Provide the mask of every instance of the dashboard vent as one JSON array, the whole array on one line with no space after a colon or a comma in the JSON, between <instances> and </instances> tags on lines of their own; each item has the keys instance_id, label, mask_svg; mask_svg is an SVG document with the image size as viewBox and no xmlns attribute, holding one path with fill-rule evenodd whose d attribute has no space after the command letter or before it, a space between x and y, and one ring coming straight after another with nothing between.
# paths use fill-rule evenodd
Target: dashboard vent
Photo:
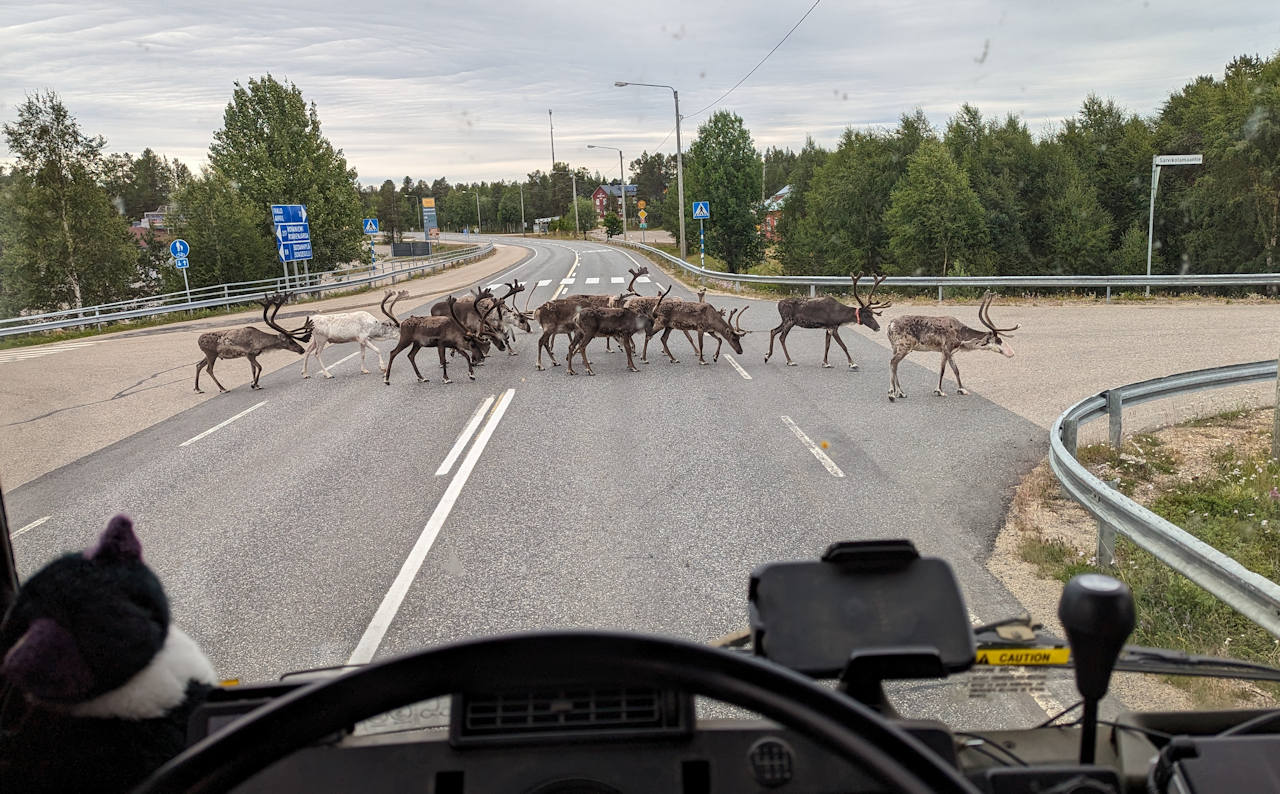
<instances>
[{"instance_id":1,"label":"dashboard vent","mask_svg":"<svg viewBox=\"0 0 1280 794\"><path fill-rule=\"evenodd\" d=\"M693 720L692 699L677 693L649 688L625 687L593 687L455 695L451 712L451 740L454 744L556 741L589 737L593 740L608 737L624 738L677 736L689 733Z\"/></svg>"}]
</instances>

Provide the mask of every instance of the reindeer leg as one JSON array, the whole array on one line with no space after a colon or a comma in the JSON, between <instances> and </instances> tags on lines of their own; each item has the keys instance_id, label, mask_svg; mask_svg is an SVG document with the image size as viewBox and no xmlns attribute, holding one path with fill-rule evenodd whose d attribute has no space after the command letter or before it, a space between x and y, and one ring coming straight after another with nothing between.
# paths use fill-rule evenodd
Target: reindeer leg
<instances>
[{"instance_id":1,"label":"reindeer leg","mask_svg":"<svg viewBox=\"0 0 1280 794\"><path fill-rule=\"evenodd\" d=\"M385 368L381 351L369 340L364 340L362 344L362 357L361 355L362 374L370 374L365 367L364 347L366 347L371 349L378 355L380 372L385 369Z\"/></svg>"},{"instance_id":2,"label":"reindeer leg","mask_svg":"<svg viewBox=\"0 0 1280 794\"><path fill-rule=\"evenodd\" d=\"M404 349L409 346L408 342L400 341L389 354L384 372L384 384L389 385L389 381L391 365L395 357Z\"/></svg>"},{"instance_id":3,"label":"reindeer leg","mask_svg":"<svg viewBox=\"0 0 1280 794\"><path fill-rule=\"evenodd\" d=\"M216 353L208 359L206 371L208 375L212 378L219 389L221 393L225 393L227 390L216 377L214 373L214 365L217 359Z\"/></svg>"},{"instance_id":4,"label":"reindeer leg","mask_svg":"<svg viewBox=\"0 0 1280 794\"><path fill-rule=\"evenodd\" d=\"M896 397L906 398L907 395L901 389L898 377L898 364L907 354L909 350L896 350L891 360L891 384L889 392L889 398L892 403Z\"/></svg>"},{"instance_id":5,"label":"reindeer leg","mask_svg":"<svg viewBox=\"0 0 1280 794\"><path fill-rule=\"evenodd\" d=\"M194 391L197 393L204 393L199 388L199 380L200 374L209 361L206 355L206 359L197 363L195 373L195 382Z\"/></svg>"},{"instance_id":6,"label":"reindeer leg","mask_svg":"<svg viewBox=\"0 0 1280 794\"><path fill-rule=\"evenodd\" d=\"M650 333L646 332L642 353L641 362L647 364L651 363L647 359L647 346L654 333Z\"/></svg>"},{"instance_id":7,"label":"reindeer leg","mask_svg":"<svg viewBox=\"0 0 1280 794\"><path fill-rule=\"evenodd\" d=\"M687 340L691 346L691 348L695 353L699 351L699 346L695 344L687 329L681 329Z\"/></svg>"},{"instance_id":8,"label":"reindeer leg","mask_svg":"<svg viewBox=\"0 0 1280 794\"><path fill-rule=\"evenodd\" d=\"M249 354L247 359L251 366L251 372L252 376L251 389L258 390L262 388L258 383L262 367L258 363L255 355Z\"/></svg>"},{"instance_id":9,"label":"reindeer leg","mask_svg":"<svg viewBox=\"0 0 1280 794\"><path fill-rule=\"evenodd\" d=\"M304 352L303 366L301 374L302 378L306 379L310 377L308 373L308 362L309 358L314 352L318 343L318 337L314 337Z\"/></svg>"},{"instance_id":10,"label":"reindeer leg","mask_svg":"<svg viewBox=\"0 0 1280 794\"><path fill-rule=\"evenodd\" d=\"M858 365L853 362L847 347L838 334L838 328L832 330L830 334L845 353L848 360L849 369L854 370L858 370ZM827 343L829 347L830 338Z\"/></svg>"},{"instance_id":11,"label":"reindeer leg","mask_svg":"<svg viewBox=\"0 0 1280 794\"><path fill-rule=\"evenodd\" d=\"M790 331L794 325L788 325L781 333L779 337L779 341L787 360L787 366L798 366L791 358L788 350L786 346L786 338Z\"/></svg>"},{"instance_id":12,"label":"reindeer leg","mask_svg":"<svg viewBox=\"0 0 1280 794\"><path fill-rule=\"evenodd\" d=\"M697 332L697 338L698 342L697 347L697 351L700 365L708 365L704 357L704 333L700 328Z\"/></svg>"},{"instance_id":13,"label":"reindeer leg","mask_svg":"<svg viewBox=\"0 0 1280 794\"><path fill-rule=\"evenodd\" d=\"M452 382L449 378L447 372L447 364L445 354L445 346L442 340L438 345L438 350L439 360L443 375L442 380L443 384L451 384ZM470 367L470 358L468 355L467 359ZM450 353L454 352L455 349L450 348Z\"/></svg>"},{"instance_id":14,"label":"reindeer leg","mask_svg":"<svg viewBox=\"0 0 1280 794\"><path fill-rule=\"evenodd\" d=\"M953 356L950 354L946 354L946 361L949 363L957 382L957 387L956 394L962 396L967 395L970 393L963 387L958 369Z\"/></svg>"},{"instance_id":15,"label":"reindeer leg","mask_svg":"<svg viewBox=\"0 0 1280 794\"><path fill-rule=\"evenodd\" d=\"M409 360L417 378L418 382L427 382L428 379L422 376L416 364L416 356L422 346L415 341L407 354ZM443 347L440 347L440 354L443 361Z\"/></svg>"},{"instance_id":16,"label":"reindeer leg","mask_svg":"<svg viewBox=\"0 0 1280 794\"><path fill-rule=\"evenodd\" d=\"M718 358L720 354L723 343L723 338L717 334L713 333L711 334L716 338L717 342L717 347L714 355L713 356L713 362L718 362Z\"/></svg>"},{"instance_id":17,"label":"reindeer leg","mask_svg":"<svg viewBox=\"0 0 1280 794\"><path fill-rule=\"evenodd\" d=\"M589 376L595 376L591 366L587 358L586 349L589 343L596 335L583 332L579 334L576 349L580 353L585 368ZM611 337L605 335L607 346Z\"/></svg>"},{"instance_id":18,"label":"reindeer leg","mask_svg":"<svg viewBox=\"0 0 1280 794\"><path fill-rule=\"evenodd\" d=\"M829 328L825 332L824 358L822 364L822 368L831 368L828 359L829 350L832 338L832 334Z\"/></svg>"},{"instance_id":19,"label":"reindeer leg","mask_svg":"<svg viewBox=\"0 0 1280 794\"><path fill-rule=\"evenodd\" d=\"M572 334L569 340L568 351L566 354L566 361L567 367L566 374L573 375L577 374L573 367L573 356L575 352L575 346L581 337L580 334L576 337ZM585 352L583 356L585 361Z\"/></svg>"},{"instance_id":20,"label":"reindeer leg","mask_svg":"<svg viewBox=\"0 0 1280 794\"><path fill-rule=\"evenodd\" d=\"M673 329L670 327L666 327L660 339L664 351L669 357L671 363L680 363L678 359L676 359L669 349L668 343L667 341Z\"/></svg>"},{"instance_id":21,"label":"reindeer leg","mask_svg":"<svg viewBox=\"0 0 1280 794\"><path fill-rule=\"evenodd\" d=\"M634 347L634 343L632 338L629 334L623 337L624 348L627 355L628 366L628 370L632 372L639 372L635 365L633 357Z\"/></svg>"},{"instance_id":22,"label":"reindeer leg","mask_svg":"<svg viewBox=\"0 0 1280 794\"><path fill-rule=\"evenodd\" d=\"M944 351L940 368L939 379L937 388L935 390L935 395L945 398L946 394L942 389L943 379L946 369L948 355Z\"/></svg>"},{"instance_id":23,"label":"reindeer leg","mask_svg":"<svg viewBox=\"0 0 1280 794\"><path fill-rule=\"evenodd\" d=\"M770 340L769 349L764 360L766 364L768 362L773 353L774 340L776 335L785 327L786 323L784 320L783 323L770 331Z\"/></svg>"},{"instance_id":24,"label":"reindeer leg","mask_svg":"<svg viewBox=\"0 0 1280 794\"><path fill-rule=\"evenodd\" d=\"M316 349L315 356L320 365L323 374L326 379L331 379L334 377L322 360L321 354L324 344L318 339L316 339Z\"/></svg>"},{"instance_id":25,"label":"reindeer leg","mask_svg":"<svg viewBox=\"0 0 1280 794\"><path fill-rule=\"evenodd\" d=\"M474 362L471 353L464 351L460 351L468 364L468 376L469 380L473 381L475 380L474 369Z\"/></svg>"}]
</instances>

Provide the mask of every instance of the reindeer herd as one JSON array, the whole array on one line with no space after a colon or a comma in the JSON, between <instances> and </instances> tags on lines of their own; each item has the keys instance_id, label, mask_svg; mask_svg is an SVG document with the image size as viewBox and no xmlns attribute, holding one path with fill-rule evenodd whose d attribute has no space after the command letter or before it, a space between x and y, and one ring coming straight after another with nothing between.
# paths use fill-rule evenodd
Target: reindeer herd
<instances>
[{"instance_id":1,"label":"reindeer herd","mask_svg":"<svg viewBox=\"0 0 1280 794\"><path fill-rule=\"evenodd\" d=\"M443 383L450 383L446 350L467 362L469 380L494 347L514 357L517 332L532 333L534 321L540 328L536 369L542 371L544 351L553 366L559 366L553 351L556 336L567 336L566 372L574 376L573 358L578 355L588 375L594 375L586 350L593 340L603 337L608 351L615 340L626 354L628 371L636 372L634 334L645 334L640 361L648 365L648 344L656 334L671 363L680 363L667 344L672 331L681 331L698 357L699 364L706 365L704 341L708 335L718 342L711 362L717 362L725 341L737 354L743 354L741 320L747 309L720 310L705 301L705 288L692 301L670 296L671 286L653 296L641 296L635 289L636 280L649 272L646 267L630 269L631 281L621 295L573 294L547 300L530 313L531 291L522 310L516 307L515 296L527 287L513 280L500 298L488 287L456 299L453 295L432 305L429 315L395 316L395 304L408 295L407 291L387 291L380 304L381 319L366 311L312 315L298 328L289 330L276 323L276 316L289 295L279 294L262 298L263 320L275 333L248 327L203 333L197 343L206 357L196 365L195 392L199 392L200 373L205 370L222 392L226 390L212 372L217 359L246 358L251 365L251 389L260 389L258 355L277 348L303 354L302 377L308 378L309 357L314 356L325 378L334 377L320 356L326 345L355 342L360 345L361 373L370 374L365 364L367 349L375 351L387 385L396 356L404 350L419 382L426 382L415 359L421 348L436 347ZM994 294L985 294L977 315L985 330L972 329L953 317L902 315L888 322L887 335L892 349L889 401L905 396L898 379L898 363L913 350L942 353L942 363L935 395L945 396L942 386L947 365L952 369L960 396L966 394L953 355L961 351L986 350L1013 357L1007 338L1019 325L999 329L988 316ZM879 332L878 318L891 302L876 302L873 295L885 276L876 277L865 300L857 289L863 274L851 276L856 307L826 297L779 299L780 324L771 330L766 364L772 356L775 339L780 343L788 366L795 366L785 342L794 327L825 330L823 368L831 368L828 357L832 339L844 350L850 369L858 369L839 333L840 326L853 323ZM386 360L372 340L397 339Z\"/></svg>"}]
</instances>

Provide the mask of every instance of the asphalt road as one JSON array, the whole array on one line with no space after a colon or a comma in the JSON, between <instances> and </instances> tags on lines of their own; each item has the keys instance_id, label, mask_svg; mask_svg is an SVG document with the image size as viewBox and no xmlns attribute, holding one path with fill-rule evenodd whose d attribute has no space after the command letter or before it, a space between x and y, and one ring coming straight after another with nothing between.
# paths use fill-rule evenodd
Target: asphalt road
<instances>
[{"instance_id":1,"label":"asphalt road","mask_svg":"<svg viewBox=\"0 0 1280 794\"><path fill-rule=\"evenodd\" d=\"M820 369L821 335L798 329L790 339L797 367L761 362L776 309L752 301L744 356L700 367L680 333L670 339L681 364L668 363L655 343L640 374L626 372L624 355L591 345L596 377L534 370L534 337L521 336L516 357L496 354L467 382L464 364L450 369L454 384L442 385L433 350L418 359L430 382L417 384L403 355L395 361L390 387L360 371L354 345L341 345L326 354L337 378L300 380L296 363L262 377L263 391L237 387L7 493L11 524L20 529L49 517L13 539L24 575L58 553L87 545L114 512L134 515L148 562L158 571L173 601L175 618L207 651L221 675L255 681L293 670L382 657L465 636L535 628L606 627L656 632L705 641L745 627L749 571L765 561L816 557L833 540L905 537L955 566L972 616L985 622L1018 613L1020 606L983 566L1013 484L1045 453L1044 428L976 393L964 399L932 399L935 361L903 362L899 376L915 399L889 404L883 349L862 329L842 333L861 370ZM633 256L598 243L535 242L525 260L487 282L518 278L537 287L534 305L560 290L587 292L620 292ZM1042 719L1053 698L984 710L952 692L907 699L908 711L974 727L1023 725ZM643 294L666 280L654 267L653 281L636 285ZM802 435L829 457L820 461ZM729 309L747 302L716 299ZM694 297L678 284L672 295ZM425 305L399 309L425 314Z\"/></svg>"}]
</instances>

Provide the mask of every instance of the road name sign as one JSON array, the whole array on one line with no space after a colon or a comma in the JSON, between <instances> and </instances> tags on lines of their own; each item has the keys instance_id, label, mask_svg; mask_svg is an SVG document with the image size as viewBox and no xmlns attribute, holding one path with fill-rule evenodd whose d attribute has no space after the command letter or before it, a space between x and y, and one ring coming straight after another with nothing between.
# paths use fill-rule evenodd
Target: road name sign
<instances>
[{"instance_id":1,"label":"road name sign","mask_svg":"<svg viewBox=\"0 0 1280 794\"><path fill-rule=\"evenodd\" d=\"M1171 165L1182 165L1203 164L1203 155L1197 154L1192 155L1158 155L1153 158L1153 164L1158 166Z\"/></svg>"},{"instance_id":2,"label":"road name sign","mask_svg":"<svg viewBox=\"0 0 1280 794\"><path fill-rule=\"evenodd\" d=\"M305 205L271 205L271 209L273 218L273 223L277 224L288 223L303 223L307 222L307 217Z\"/></svg>"},{"instance_id":3,"label":"road name sign","mask_svg":"<svg viewBox=\"0 0 1280 794\"><path fill-rule=\"evenodd\" d=\"M701 220L702 219L710 219L709 202L707 201L697 201L692 204L693 210L693 218Z\"/></svg>"},{"instance_id":4,"label":"road name sign","mask_svg":"<svg viewBox=\"0 0 1280 794\"><path fill-rule=\"evenodd\" d=\"M375 234L379 232L379 223L377 218L367 218L363 220L363 230L365 234Z\"/></svg>"},{"instance_id":5,"label":"road name sign","mask_svg":"<svg viewBox=\"0 0 1280 794\"><path fill-rule=\"evenodd\" d=\"M169 249L172 256L176 258L183 258L187 256L190 249L188 243L182 239L176 239L172 241Z\"/></svg>"},{"instance_id":6,"label":"road name sign","mask_svg":"<svg viewBox=\"0 0 1280 794\"><path fill-rule=\"evenodd\" d=\"M312 248L305 205L271 205L272 218L278 243L277 251L281 261L286 262L312 259Z\"/></svg>"},{"instance_id":7,"label":"road name sign","mask_svg":"<svg viewBox=\"0 0 1280 794\"><path fill-rule=\"evenodd\" d=\"M183 257L175 259L175 265L177 269L185 269L189 267L189 259Z\"/></svg>"}]
</instances>

